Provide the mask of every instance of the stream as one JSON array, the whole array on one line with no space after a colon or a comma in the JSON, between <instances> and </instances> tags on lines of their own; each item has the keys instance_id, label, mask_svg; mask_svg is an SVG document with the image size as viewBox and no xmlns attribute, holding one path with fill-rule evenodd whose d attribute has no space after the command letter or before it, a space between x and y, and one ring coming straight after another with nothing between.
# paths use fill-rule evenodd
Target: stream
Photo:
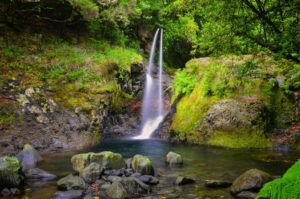
<instances>
[{"instance_id":1,"label":"stream","mask_svg":"<svg viewBox=\"0 0 300 199\"><path fill-rule=\"evenodd\" d=\"M293 152L286 153L280 152L274 152L267 150L233 150L200 146L196 146L180 144L174 144L158 140L107 140L85 152L90 151L96 152L105 151L111 151L121 153L125 159L137 154L147 155L152 161L161 182L153 190L153 196L164 196L167 198L180 198L184 199L193 198L204 198L208 196L212 198L233 198L227 189L216 189L206 188L204 185L205 180L213 179L226 180L232 181L246 170L253 168L261 169L275 176L280 176L286 171L299 156L299 153ZM72 167L69 159L76 153L63 153L59 154L43 155L45 160L39 165L39 167L57 175L60 178L67 175L72 172ZM25 195L31 199L48 199L53 198L53 195L56 190L56 185L54 180L53 182L41 183L41 182L32 184L26 188ZM165 155L168 151L173 151L181 154L184 159L184 166L180 168L170 168L166 166L164 161ZM197 181L194 185L178 187L172 185L178 175L182 175L190 177Z\"/></svg>"}]
</instances>

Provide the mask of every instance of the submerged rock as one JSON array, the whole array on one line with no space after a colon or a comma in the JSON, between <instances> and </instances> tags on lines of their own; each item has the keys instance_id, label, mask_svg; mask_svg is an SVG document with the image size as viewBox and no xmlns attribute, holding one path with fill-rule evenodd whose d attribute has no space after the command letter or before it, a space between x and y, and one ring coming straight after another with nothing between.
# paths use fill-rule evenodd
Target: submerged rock
<instances>
[{"instance_id":1,"label":"submerged rock","mask_svg":"<svg viewBox=\"0 0 300 199\"><path fill-rule=\"evenodd\" d=\"M78 173L82 174L84 168L86 167L90 164L94 162L94 163L98 163L102 168L113 169L120 169L125 167L125 163L123 158L121 154L108 151L103 151L105 152L97 153L86 153L74 155L71 159L72 164L74 170L80 172Z\"/></svg>"},{"instance_id":2,"label":"submerged rock","mask_svg":"<svg viewBox=\"0 0 300 199\"><path fill-rule=\"evenodd\" d=\"M135 155L132 160L132 164L131 164L134 171L139 173L143 175L154 175L154 171L151 160L148 157L140 155Z\"/></svg>"},{"instance_id":3,"label":"submerged rock","mask_svg":"<svg viewBox=\"0 0 300 199\"><path fill-rule=\"evenodd\" d=\"M43 160L43 158L39 155L38 151L35 150L31 145L27 144L25 144L22 151L17 155L17 157L21 163L23 171L27 170L28 169L35 168L37 163Z\"/></svg>"},{"instance_id":4,"label":"submerged rock","mask_svg":"<svg viewBox=\"0 0 300 199\"><path fill-rule=\"evenodd\" d=\"M195 179L194 181L193 179L181 176L177 177L177 178L175 182L175 185L186 185L195 183Z\"/></svg>"},{"instance_id":5,"label":"submerged rock","mask_svg":"<svg viewBox=\"0 0 300 199\"><path fill-rule=\"evenodd\" d=\"M243 191L239 193L235 196L239 199L255 199L257 195L257 193L249 191Z\"/></svg>"},{"instance_id":6,"label":"submerged rock","mask_svg":"<svg viewBox=\"0 0 300 199\"><path fill-rule=\"evenodd\" d=\"M87 186L85 182L81 177L70 174L70 175L67 176L61 179L57 182L57 185L60 190L83 190L87 188Z\"/></svg>"},{"instance_id":7,"label":"submerged rock","mask_svg":"<svg viewBox=\"0 0 300 199\"><path fill-rule=\"evenodd\" d=\"M257 191L261 188L262 188L264 184L274 179L273 178L270 174L269 174L263 171L256 169L250 169L244 173L235 180L230 188L230 191L234 194L241 193L239 192L251 190Z\"/></svg>"},{"instance_id":8,"label":"submerged rock","mask_svg":"<svg viewBox=\"0 0 300 199\"><path fill-rule=\"evenodd\" d=\"M100 178L103 171L103 169L100 164L96 163L91 163L90 165L83 169L82 176L84 180L88 183L92 183L96 181L96 180Z\"/></svg>"},{"instance_id":9,"label":"submerged rock","mask_svg":"<svg viewBox=\"0 0 300 199\"><path fill-rule=\"evenodd\" d=\"M31 180L38 180L47 181L55 179L57 176L54 175L48 172L38 168L31 168L33 169L29 169L24 172L26 179Z\"/></svg>"},{"instance_id":10,"label":"submerged rock","mask_svg":"<svg viewBox=\"0 0 300 199\"><path fill-rule=\"evenodd\" d=\"M211 188L226 188L231 186L232 184L231 182L219 180L206 180L205 182L205 186Z\"/></svg>"},{"instance_id":11,"label":"submerged rock","mask_svg":"<svg viewBox=\"0 0 300 199\"><path fill-rule=\"evenodd\" d=\"M183 164L183 160L181 155L171 151L172 152L169 152L166 156L166 163L170 165L171 166L179 166Z\"/></svg>"},{"instance_id":12,"label":"submerged rock","mask_svg":"<svg viewBox=\"0 0 300 199\"><path fill-rule=\"evenodd\" d=\"M128 194L123 186L120 182L115 182L106 190L106 194L107 194L109 198L114 199L124 199L129 197Z\"/></svg>"},{"instance_id":13,"label":"submerged rock","mask_svg":"<svg viewBox=\"0 0 300 199\"><path fill-rule=\"evenodd\" d=\"M54 195L54 199L81 199L83 194L83 191L79 190L71 190L69 191L60 191L55 193Z\"/></svg>"},{"instance_id":14,"label":"submerged rock","mask_svg":"<svg viewBox=\"0 0 300 199\"><path fill-rule=\"evenodd\" d=\"M137 177L138 179L147 184L154 185L158 184L159 182L159 181L156 177L149 175L145 175Z\"/></svg>"},{"instance_id":15,"label":"submerged rock","mask_svg":"<svg viewBox=\"0 0 300 199\"><path fill-rule=\"evenodd\" d=\"M15 157L11 157L5 156L0 158L0 189L7 188L17 187L21 185L24 179L22 175L20 175L21 166L19 160Z\"/></svg>"}]
</instances>

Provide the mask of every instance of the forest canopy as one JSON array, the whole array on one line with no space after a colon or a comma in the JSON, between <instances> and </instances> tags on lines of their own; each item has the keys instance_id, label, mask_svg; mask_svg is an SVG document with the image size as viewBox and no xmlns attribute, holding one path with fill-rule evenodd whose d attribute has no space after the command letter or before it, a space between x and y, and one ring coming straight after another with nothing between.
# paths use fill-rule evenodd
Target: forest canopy
<instances>
[{"instance_id":1,"label":"forest canopy","mask_svg":"<svg viewBox=\"0 0 300 199\"><path fill-rule=\"evenodd\" d=\"M299 63L300 59L300 0L240 0L236 1L228 0L160 0L156 1L148 0L1 0L0 5L0 28L5 31L9 29L21 32L29 28L39 32L55 25L64 30L68 29L87 34L91 37L100 40L107 39L114 43L126 45L129 43L138 47L141 39L139 32L142 27L152 33L158 27L163 27L165 31L165 50L167 62L172 66L183 66L185 62L195 56L208 56L224 54L250 54L262 52L289 59Z\"/></svg>"}]
</instances>

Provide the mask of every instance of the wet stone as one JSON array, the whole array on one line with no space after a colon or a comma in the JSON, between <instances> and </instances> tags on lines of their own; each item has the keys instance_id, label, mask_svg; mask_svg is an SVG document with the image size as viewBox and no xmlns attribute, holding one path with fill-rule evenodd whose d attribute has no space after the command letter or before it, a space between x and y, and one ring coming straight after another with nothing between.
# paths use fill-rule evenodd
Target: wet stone
<instances>
[{"instance_id":1,"label":"wet stone","mask_svg":"<svg viewBox=\"0 0 300 199\"><path fill-rule=\"evenodd\" d=\"M206 180L205 182L205 186L211 188L226 188L231 186L232 184L231 182L219 180Z\"/></svg>"}]
</instances>

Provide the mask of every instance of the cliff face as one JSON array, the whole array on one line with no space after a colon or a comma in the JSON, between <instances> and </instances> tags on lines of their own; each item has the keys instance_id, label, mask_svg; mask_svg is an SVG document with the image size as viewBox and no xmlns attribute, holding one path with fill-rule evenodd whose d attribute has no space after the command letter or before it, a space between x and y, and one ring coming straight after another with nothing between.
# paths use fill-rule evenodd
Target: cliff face
<instances>
[{"instance_id":1,"label":"cliff face","mask_svg":"<svg viewBox=\"0 0 300 199\"><path fill-rule=\"evenodd\" d=\"M259 148L272 147L279 147L286 146L295 147L300 133L298 127L300 119L299 112L300 103L299 100L299 65L284 61L275 61L265 56L245 56L241 57L230 57L194 59L187 63L186 68L175 75L175 79L173 86L175 89L175 97L183 93L184 96L177 105L177 111L174 116L172 124L173 137L180 140L194 143L237 148L250 147ZM192 79L192 83L185 82L181 79Z\"/></svg>"},{"instance_id":2,"label":"cliff face","mask_svg":"<svg viewBox=\"0 0 300 199\"><path fill-rule=\"evenodd\" d=\"M30 143L36 148L43 151L72 150L81 149L99 142L106 126L108 117L127 111L131 107L132 101L137 101L141 99L143 72L143 57L134 49L116 46L112 47L105 43L97 44L89 42L87 38L82 38L74 43L59 40L51 34L40 41L35 41L35 36L31 34L11 35L10 37L10 43L8 47L2 39L0 54L1 59L0 82L0 126L1 130L0 137L0 143L1 151L5 153L14 153L23 147L25 143Z\"/></svg>"}]
</instances>

